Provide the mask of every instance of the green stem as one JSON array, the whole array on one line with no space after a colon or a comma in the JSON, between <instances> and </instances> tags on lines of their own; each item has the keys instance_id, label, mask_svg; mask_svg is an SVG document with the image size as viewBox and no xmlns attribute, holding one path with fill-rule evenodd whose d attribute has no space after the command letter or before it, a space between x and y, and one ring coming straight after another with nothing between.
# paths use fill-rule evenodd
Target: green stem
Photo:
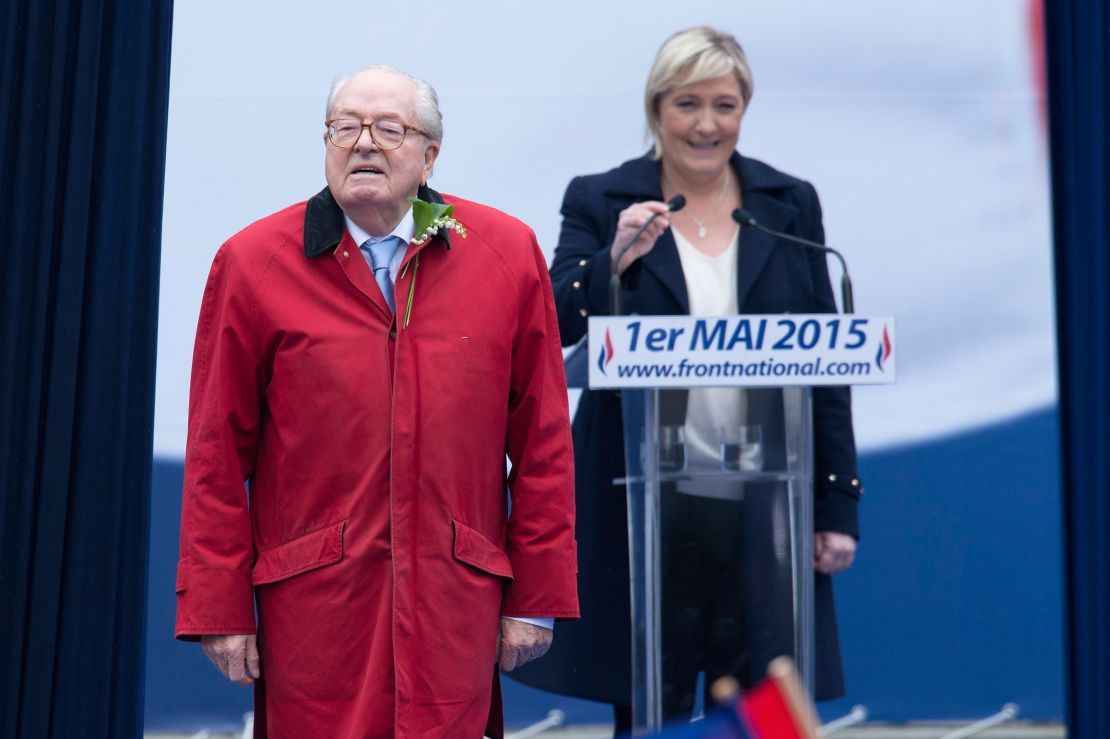
<instances>
[{"instance_id":1,"label":"green stem","mask_svg":"<svg viewBox=\"0 0 1110 739\"><path fill-rule=\"evenodd\" d=\"M411 315L416 280L419 264L419 254L417 254L412 261L413 267L413 276L411 280L406 302L404 322L403 321L402 330L408 327Z\"/></svg>"}]
</instances>

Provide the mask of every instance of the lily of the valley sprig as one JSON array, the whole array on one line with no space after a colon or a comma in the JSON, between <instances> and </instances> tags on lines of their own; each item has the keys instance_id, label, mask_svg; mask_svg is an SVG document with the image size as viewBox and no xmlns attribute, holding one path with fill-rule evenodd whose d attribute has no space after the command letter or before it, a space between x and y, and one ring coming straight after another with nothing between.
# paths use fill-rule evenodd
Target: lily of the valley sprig
<instances>
[{"instance_id":1,"label":"lily of the valley sprig","mask_svg":"<svg viewBox=\"0 0 1110 739\"><path fill-rule=\"evenodd\" d=\"M443 203L430 203L415 197L411 197L414 226L414 236L411 243L419 247L444 228L455 231L464 239L467 235L465 227L452 216L455 206ZM404 277L411 263L413 270L413 277L410 283L405 310L405 315L402 330L408 327L410 319L420 256L419 252L401 273L400 278Z\"/></svg>"},{"instance_id":2,"label":"lily of the valley sprig","mask_svg":"<svg viewBox=\"0 0 1110 739\"><path fill-rule=\"evenodd\" d=\"M441 228L457 231L464 239L467 234L464 226L452 217L455 206L443 203L430 203L417 198L411 197L414 222L414 236L412 244L419 246L438 233Z\"/></svg>"}]
</instances>

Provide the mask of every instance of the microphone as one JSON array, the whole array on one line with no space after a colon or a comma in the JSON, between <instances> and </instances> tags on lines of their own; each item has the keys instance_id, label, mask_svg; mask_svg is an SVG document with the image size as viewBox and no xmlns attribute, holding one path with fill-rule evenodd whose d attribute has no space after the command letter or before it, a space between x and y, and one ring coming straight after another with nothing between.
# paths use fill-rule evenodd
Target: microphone
<instances>
[{"instance_id":1,"label":"microphone","mask_svg":"<svg viewBox=\"0 0 1110 739\"><path fill-rule=\"evenodd\" d=\"M616 270L616 267L627 251L633 245L660 214L656 212L651 215L626 243L617 250L616 257L613 261L613 269L610 280L610 315L621 315L621 294L620 277ZM677 194L667 202L667 212L672 213L680 210L687 204L684 195Z\"/></svg>"},{"instance_id":2,"label":"microphone","mask_svg":"<svg viewBox=\"0 0 1110 739\"><path fill-rule=\"evenodd\" d=\"M852 286L845 259L837 250L822 244L803 238L782 232L772 230L759 224L749 212L741 208L737 208L732 213L732 217L739 225L754 228L769 235L799 244L814 250L833 255L839 260L842 269L841 290L843 313L848 314L854 313L854 304Z\"/></svg>"}]
</instances>

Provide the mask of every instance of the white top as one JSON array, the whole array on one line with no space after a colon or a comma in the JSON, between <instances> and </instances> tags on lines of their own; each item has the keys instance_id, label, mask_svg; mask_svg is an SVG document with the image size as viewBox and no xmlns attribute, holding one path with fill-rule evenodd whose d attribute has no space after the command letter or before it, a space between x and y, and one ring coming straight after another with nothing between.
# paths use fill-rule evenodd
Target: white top
<instances>
[{"instance_id":1,"label":"white top","mask_svg":"<svg viewBox=\"0 0 1110 739\"><path fill-rule=\"evenodd\" d=\"M738 313L737 270L740 230L738 226L727 249L717 257L709 256L700 251L676 230L672 229L684 275L691 316L713 316L734 315ZM720 466L720 430L725 427L736 428L743 417L743 393L736 388L697 388L689 390L684 432L688 467ZM702 489L701 494L717 495Z\"/></svg>"}]
</instances>

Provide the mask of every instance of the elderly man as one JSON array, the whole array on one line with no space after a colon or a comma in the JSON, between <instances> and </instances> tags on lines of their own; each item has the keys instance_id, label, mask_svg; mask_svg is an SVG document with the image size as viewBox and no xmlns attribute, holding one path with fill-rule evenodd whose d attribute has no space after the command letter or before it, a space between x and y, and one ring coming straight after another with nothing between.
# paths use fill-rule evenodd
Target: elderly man
<instances>
[{"instance_id":1,"label":"elderly man","mask_svg":"<svg viewBox=\"0 0 1110 739\"><path fill-rule=\"evenodd\" d=\"M426 185L440 148L443 124L433 88L394 68L375 66L336 81L329 96L324 144L327 187L312 198L252 224L225 243L215 258L203 298L194 353L178 579L177 638L201 641L210 659L229 679L255 687L256 737L476 737L501 734L498 662L505 671L542 655L550 644L552 620L577 618L572 465L565 385L552 297L544 260L530 228L497 210L431 191Z\"/></svg>"}]
</instances>

